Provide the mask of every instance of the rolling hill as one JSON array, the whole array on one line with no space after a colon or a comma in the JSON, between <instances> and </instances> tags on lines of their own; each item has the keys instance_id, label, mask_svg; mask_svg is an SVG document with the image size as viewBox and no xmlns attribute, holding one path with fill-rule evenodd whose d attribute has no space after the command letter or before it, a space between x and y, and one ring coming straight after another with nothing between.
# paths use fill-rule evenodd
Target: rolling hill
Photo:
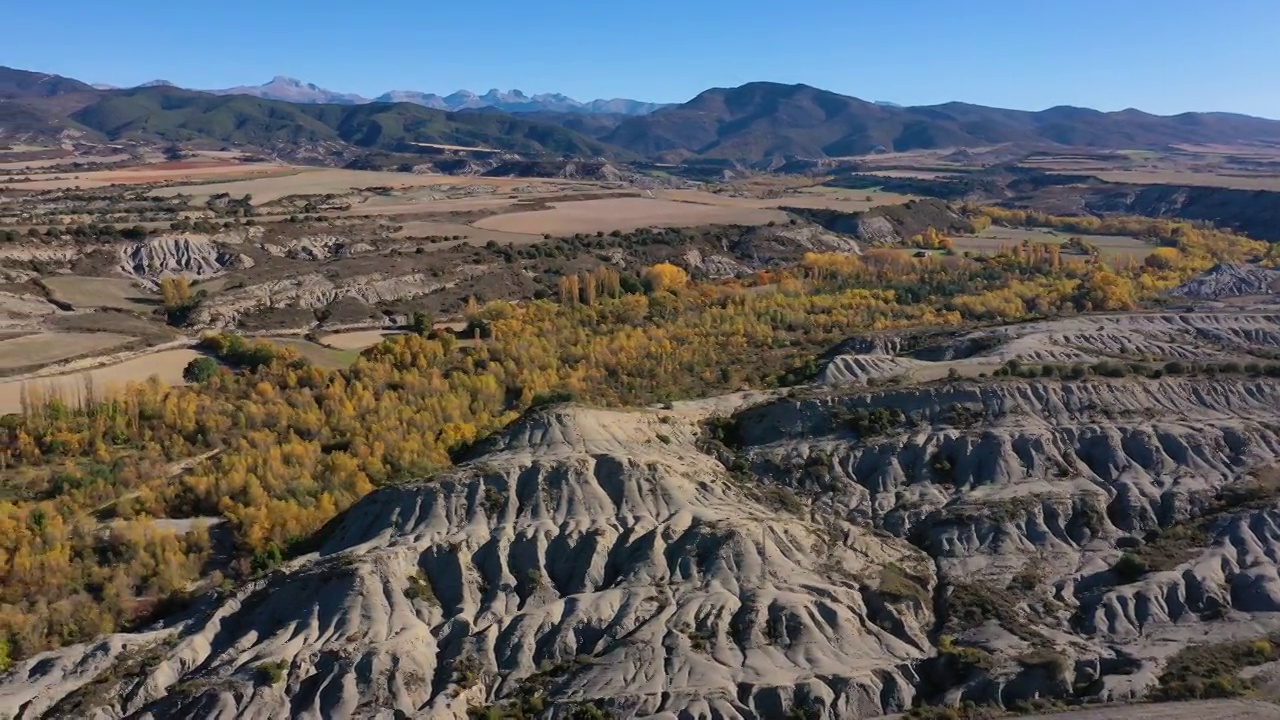
<instances>
[{"instance_id":1,"label":"rolling hill","mask_svg":"<svg viewBox=\"0 0 1280 720\"><path fill-rule=\"evenodd\" d=\"M219 96L167 87L151 87L103 93L100 99L70 115L74 121L111 139L148 139L169 142L208 141L252 146L284 151L303 145L323 143L343 144L367 149L410 150L415 143L475 146L534 154L548 153L581 156L616 155L617 150L557 125L534 122L498 113L450 113L407 103L346 105L328 104L295 104L240 95Z\"/></svg>"},{"instance_id":2,"label":"rolling hill","mask_svg":"<svg viewBox=\"0 0 1280 720\"><path fill-rule=\"evenodd\" d=\"M45 98L74 93L89 92L97 92L92 86L76 80L46 73L33 72L0 66L0 100L19 100L35 98Z\"/></svg>"},{"instance_id":3,"label":"rolling hill","mask_svg":"<svg viewBox=\"0 0 1280 720\"><path fill-rule=\"evenodd\" d=\"M891 151L1014 143L1099 148L1157 148L1176 143L1280 142L1280 122L1227 113L1190 113L1174 116L1158 116L1131 109L1112 113L1073 107L1057 107L1038 112L1008 110L961 103L915 107L901 107L872 103L803 85L757 82L730 89L709 89L685 104L658 110L650 115L627 119L602 140L646 156L677 160L693 157L750 161L787 156L822 158Z\"/></svg>"}]
</instances>

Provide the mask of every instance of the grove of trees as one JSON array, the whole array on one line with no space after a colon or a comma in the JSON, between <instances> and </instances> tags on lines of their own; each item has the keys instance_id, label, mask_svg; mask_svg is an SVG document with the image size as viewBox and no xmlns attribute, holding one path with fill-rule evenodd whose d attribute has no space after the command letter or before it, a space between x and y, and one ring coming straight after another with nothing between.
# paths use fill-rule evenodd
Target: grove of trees
<instances>
[{"instance_id":1,"label":"grove of trees","mask_svg":"<svg viewBox=\"0 0 1280 720\"><path fill-rule=\"evenodd\" d=\"M350 368L333 371L314 366L289 349L226 334L209 337L203 347L216 359L188 367L189 386L169 387L150 380L114 394L85 392L78 402L29 391L21 413L0 419L0 666L40 651L145 622L181 596L249 578L279 562L331 518L379 486L432 477L465 447L502 428L545 397L571 397L599 405L638 405L797 381L793 370L854 333L1133 308L1219 260L1260 258L1267 247L1229 234L1152 221L1141 227L1123 224L1124 231L1158 239L1164 246L1143 263L1111 268L1096 259L1067 257L1046 246L1020 247L990 258L909 257L901 251L877 250L863 255L809 254L796 266L736 280L695 282L682 267L661 263L642 273L646 291L625 286L617 270L606 266L564 278L557 301L472 303L467 311L472 332L463 343L448 333L429 332L425 316L416 333L397 336L365 351ZM209 524L229 532L233 558L211 574ZM165 303L178 309L194 299L189 287L176 280L164 286ZM994 222L1057 223L1055 219L987 211ZM1085 222L1092 234L1122 228Z\"/></svg>"}]
</instances>

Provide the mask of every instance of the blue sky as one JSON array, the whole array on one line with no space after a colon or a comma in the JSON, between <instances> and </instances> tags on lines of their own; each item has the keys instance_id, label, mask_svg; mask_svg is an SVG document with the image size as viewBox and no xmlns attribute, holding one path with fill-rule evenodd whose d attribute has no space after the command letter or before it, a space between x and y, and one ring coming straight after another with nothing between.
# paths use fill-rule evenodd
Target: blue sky
<instances>
[{"instance_id":1,"label":"blue sky","mask_svg":"<svg viewBox=\"0 0 1280 720\"><path fill-rule=\"evenodd\" d=\"M562 92L578 98L621 97L670 102L685 101L706 88L732 86L755 80L801 82L866 99L925 105L953 100L1034 110L1062 104L1114 110L1132 107L1165 114L1193 110L1224 110L1280 118L1280 0L873 0L631 0L313 1L63 0L36 3L13 0L4 11L6 25L27 30L9 34L0 46L0 64L124 86L160 77L188 87L212 88L261 83L280 73L336 90L374 95L396 88L447 93L457 89L519 88L527 92Z\"/></svg>"}]
</instances>

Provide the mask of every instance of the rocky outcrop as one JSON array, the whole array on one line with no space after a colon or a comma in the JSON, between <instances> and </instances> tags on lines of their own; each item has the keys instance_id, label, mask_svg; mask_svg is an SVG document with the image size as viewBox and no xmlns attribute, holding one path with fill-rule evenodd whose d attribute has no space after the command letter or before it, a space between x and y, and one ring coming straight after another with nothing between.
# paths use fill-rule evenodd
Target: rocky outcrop
<instances>
[{"instance_id":1,"label":"rocky outcrop","mask_svg":"<svg viewBox=\"0 0 1280 720\"><path fill-rule=\"evenodd\" d=\"M832 232L852 236L863 242L878 245L896 245L924 232L931 227L945 233L960 233L973 231L972 223L954 210L944 201L930 198L911 201L902 205L888 205L861 212L850 213L829 209L782 207L786 211L810 221Z\"/></svg>"},{"instance_id":2,"label":"rocky outcrop","mask_svg":"<svg viewBox=\"0 0 1280 720\"><path fill-rule=\"evenodd\" d=\"M349 257L375 251L375 247L367 243L350 241L343 237L328 235L318 235L292 239L286 241L261 244L262 249L275 256L299 260L319 261L342 257Z\"/></svg>"},{"instance_id":3,"label":"rocky outcrop","mask_svg":"<svg viewBox=\"0 0 1280 720\"><path fill-rule=\"evenodd\" d=\"M1280 240L1280 192L1216 187L1163 185L1103 185L1096 191L1086 196L1086 207L1091 212L1118 213L1211 222L1220 227L1230 228L1254 238L1271 241Z\"/></svg>"},{"instance_id":4,"label":"rocky outcrop","mask_svg":"<svg viewBox=\"0 0 1280 720\"><path fill-rule=\"evenodd\" d=\"M565 717L587 702L623 718L754 718L794 716L846 720L900 711L918 702L1013 704L1033 699L1133 700L1148 696L1169 656L1189 643L1249 640L1280 629L1280 457L1280 380L1244 366L1196 376L948 379L936 371L1046 358L1261 358L1280 345L1279 317L1257 308L1236 312L1146 313L1072 318L973 331L856 338L840 345L816 385L631 411L559 406L534 411L469 452L466 461L445 474L373 493L323 529L314 552L162 626L29 658L0 680L0 711L27 717L464 717L472 710L539 693L552 717ZM365 278L359 290L309 278L265 293L267 297L319 302L397 279ZM869 381L899 371L916 376L904 385L872 390Z\"/></svg>"},{"instance_id":5,"label":"rocky outcrop","mask_svg":"<svg viewBox=\"0 0 1280 720\"><path fill-rule=\"evenodd\" d=\"M562 713L583 702L597 702L626 717L667 717L692 712L708 717L779 717L798 707L825 717L863 717L909 707L917 680L911 665L931 652L924 630L932 620L928 603L886 601L875 580L886 565L918 572L926 594L932 582L928 561L905 542L880 538L839 519L811 520L767 507L729 479L721 465L695 448L697 426L688 418L665 412L615 412L561 408L535 413L489 445L477 459L434 481L377 491L332 524L322 548L170 629L137 636L119 636L31 659L0 685L0 707L27 715L73 711L88 691L114 715L141 717L368 717L398 715L464 719L467 708L500 702L532 684Z\"/></svg>"},{"instance_id":6,"label":"rocky outcrop","mask_svg":"<svg viewBox=\"0 0 1280 720\"><path fill-rule=\"evenodd\" d=\"M192 236L163 236L140 242L122 245L119 249L119 271L127 276L154 283L164 276L177 275L200 278L214 277L230 270L245 269L254 266L254 261L246 255L230 249L221 243L204 237Z\"/></svg>"},{"instance_id":7,"label":"rocky outcrop","mask_svg":"<svg viewBox=\"0 0 1280 720\"><path fill-rule=\"evenodd\" d=\"M1280 271L1268 268L1231 263L1224 263L1168 292L1169 296L1196 299L1215 299L1256 295L1269 295L1274 293L1276 285L1280 282Z\"/></svg>"},{"instance_id":8,"label":"rocky outcrop","mask_svg":"<svg viewBox=\"0 0 1280 720\"><path fill-rule=\"evenodd\" d=\"M223 328L234 327L243 315L267 309L284 309L314 310L345 299L356 300L367 305L416 298L456 286L470 277L485 271L483 266L461 268L448 279L432 277L421 273L392 276L378 274L356 276L335 280L318 273L302 275L256 284L219 293L214 299L199 306L191 316L191 324L196 327Z\"/></svg>"}]
</instances>

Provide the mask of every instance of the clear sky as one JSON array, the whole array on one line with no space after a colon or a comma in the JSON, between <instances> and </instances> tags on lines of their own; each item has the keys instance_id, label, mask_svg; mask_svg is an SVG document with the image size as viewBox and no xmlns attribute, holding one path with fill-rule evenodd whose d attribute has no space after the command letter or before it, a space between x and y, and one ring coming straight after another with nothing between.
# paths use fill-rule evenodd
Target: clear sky
<instances>
[{"instance_id":1,"label":"clear sky","mask_svg":"<svg viewBox=\"0 0 1280 720\"><path fill-rule=\"evenodd\" d=\"M263 83L275 75L289 75L335 90L373 96L394 88L438 92L518 88L527 92L562 92L580 99L621 97L664 102L685 101L706 88L733 86L755 80L800 82L870 100L926 105L954 100L1034 110L1064 104L1115 110L1131 107L1164 114L1193 110L1223 110L1280 118L1280 0L451 0L255 0L53 0L46 2L9 1L2 14L9 31L0 46L0 64L118 85L132 85L160 77L194 89Z\"/></svg>"}]
</instances>

